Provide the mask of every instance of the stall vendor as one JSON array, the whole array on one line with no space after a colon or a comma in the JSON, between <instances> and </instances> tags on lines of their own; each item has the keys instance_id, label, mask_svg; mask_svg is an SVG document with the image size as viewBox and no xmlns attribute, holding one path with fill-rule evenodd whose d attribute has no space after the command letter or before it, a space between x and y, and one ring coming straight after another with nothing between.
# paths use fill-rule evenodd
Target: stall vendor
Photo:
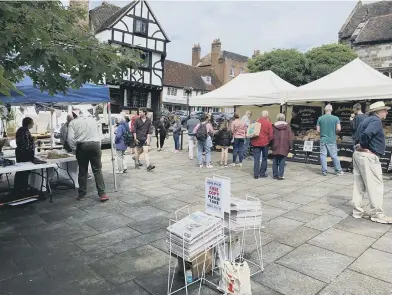
<instances>
[{"instance_id":1,"label":"stall vendor","mask_svg":"<svg viewBox=\"0 0 393 295\"><path fill-rule=\"evenodd\" d=\"M15 152L17 162L29 162L33 161L35 152L35 145L34 140L29 130L34 126L34 122L32 118L26 116L22 121L22 127L19 128L16 133L16 144L17 146ZM15 174L14 184L14 188L20 191L24 191L28 189L28 183L30 171L20 171Z\"/></svg>"},{"instance_id":2,"label":"stall vendor","mask_svg":"<svg viewBox=\"0 0 393 295\"><path fill-rule=\"evenodd\" d=\"M292 111L292 117L290 121L290 126L292 130L295 135L298 135L300 131L301 120L300 116L298 116L296 112Z\"/></svg>"}]
</instances>

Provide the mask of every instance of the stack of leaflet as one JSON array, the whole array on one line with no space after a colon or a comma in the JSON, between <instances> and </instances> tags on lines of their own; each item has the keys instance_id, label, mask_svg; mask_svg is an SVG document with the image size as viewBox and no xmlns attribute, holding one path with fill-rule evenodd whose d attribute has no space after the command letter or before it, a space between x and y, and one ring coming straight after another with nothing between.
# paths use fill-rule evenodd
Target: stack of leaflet
<instances>
[{"instance_id":1,"label":"stack of leaflet","mask_svg":"<svg viewBox=\"0 0 393 295\"><path fill-rule=\"evenodd\" d=\"M222 223L222 219L197 211L171 225L167 229L167 237L168 235L167 243L170 244L170 249L172 253L184 258L187 261L191 261L197 257L197 256L224 239Z\"/></svg>"},{"instance_id":2,"label":"stack of leaflet","mask_svg":"<svg viewBox=\"0 0 393 295\"><path fill-rule=\"evenodd\" d=\"M262 206L260 201L245 200L233 197L231 199L231 214L225 214L225 225L230 229L236 231L240 231L246 229L250 229L259 227L262 223Z\"/></svg>"}]
</instances>

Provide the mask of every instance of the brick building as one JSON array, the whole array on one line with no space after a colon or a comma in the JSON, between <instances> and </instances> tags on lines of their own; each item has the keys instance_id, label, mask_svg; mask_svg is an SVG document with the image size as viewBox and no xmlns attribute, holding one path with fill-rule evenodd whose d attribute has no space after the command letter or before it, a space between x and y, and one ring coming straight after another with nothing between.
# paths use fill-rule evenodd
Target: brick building
<instances>
[{"instance_id":1,"label":"brick building","mask_svg":"<svg viewBox=\"0 0 393 295\"><path fill-rule=\"evenodd\" d=\"M203 68L212 68L223 85L230 81L239 74L247 71L247 63L249 58L245 56L235 53L223 50L221 50L221 44L220 39L215 39L212 43L210 53L201 58L201 48L199 44L194 45L192 49L192 66Z\"/></svg>"},{"instance_id":2,"label":"brick building","mask_svg":"<svg viewBox=\"0 0 393 295\"><path fill-rule=\"evenodd\" d=\"M365 4L359 1L343 25L338 34L339 42L350 45L357 53L360 59L386 75L392 78L392 1L381 1Z\"/></svg>"},{"instance_id":3,"label":"brick building","mask_svg":"<svg viewBox=\"0 0 393 295\"><path fill-rule=\"evenodd\" d=\"M182 110L188 111L188 101L191 96L195 96L202 95L208 92L216 89L223 84L218 79L213 69L208 67L201 68L169 60L165 60L164 65L164 73L162 97L162 106L169 111ZM216 108L212 109L199 107L194 107L189 110L192 111L220 111Z\"/></svg>"}]
</instances>

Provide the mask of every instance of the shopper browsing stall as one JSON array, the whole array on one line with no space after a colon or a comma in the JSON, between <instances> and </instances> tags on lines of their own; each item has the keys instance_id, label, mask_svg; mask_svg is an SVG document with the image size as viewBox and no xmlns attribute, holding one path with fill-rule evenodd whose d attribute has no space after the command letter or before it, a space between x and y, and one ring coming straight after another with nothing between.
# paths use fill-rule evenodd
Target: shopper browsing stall
<instances>
[{"instance_id":1,"label":"shopper browsing stall","mask_svg":"<svg viewBox=\"0 0 393 295\"><path fill-rule=\"evenodd\" d=\"M25 117L22 121L22 127L19 128L16 133L16 144L17 146L15 150L16 160L18 163L23 162L29 162L33 161L35 154L35 145L33 137L31 135L30 130L34 125L34 121L29 117ZM19 171L21 172L16 172L14 182L14 186L15 190L20 191L24 191L28 189L28 183L29 179L30 171Z\"/></svg>"},{"instance_id":2,"label":"shopper browsing stall","mask_svg":"<svg viewBox=\"0 0 393 295\"><path fill-rule=\"evenodd\" d=\"M273 130L272 125L268 118L269 116L268 111L264 110L261 118L257 120L261 125L260 131L258 136L251 139L251 145L253 146L254 166L254 177L255 179L268 177L267 172L267 161L269 146L270 143L273 138ZM262 160L260 164L260 160L262 154Z\"/></svg>"},{"instance_id":3,"label":"shopper browsing stall","mask_svg":"<svg viewBox=\"0 0 393 295\"><path fill-rule=\"evenodd\" d=\"M239 119L239 114L235 113L234 116L235 120L232 122L231 127L231 131L234 138L233 147L233 162L230 166L236 166L236 161L238 155L239 157L239 162L238 166L242 166L243 156L244 158L244 142L246 135L247 130L247 126L245 122Z\"/></svg>"},{"instance_id":4,"label":"shopper browsing stall","mask_svg":"<svg viewBox=\"0 0 393 295\"><path fill-rule=\"evenodd\" d=\"M361 105L360 103L356 103L353 107L353 114L351 115L350 122L351 127L352 131L352 136L354 139L356 132L356 131L362 122L362 121L368 116L362 113Z\"/></svg>"},{"instance_id":5,"label":"shopper browsing stall","mask_svg":"<svg viewBox=\"0 0 393 295\"><path fill-rule=\"evenodd\" d=\"M174 121L172 125L173 135L175 147L175 151L173 152L178 153L180 150L180 139L181 131L182 127L181 122L178 116L176 114L174 117Z\"/></svg>"},{"instance_id":6,"label":"shopper browsing stall","mask_svg":"<svg viewBox=\"0 0 393 295\"><path fill-rule=\"evenodd\" d=\"M219 130L217 134L216 135L216 144L217 146L221 146L221 158L220 165L224 165L224 167L227 167L228 157L229 147L231 144L232 138L232 134L230 130L229 129L229 122L227 121L223 121L225 122L222 122Z\"/></svg>"},{"instance_id":7,"label":"shopper browsing stall","mask_svg":"<svg viewBox=\"0 0 393 295\"><path fill-rule=\"evenodd\" d=\"M284 180L284 175L285 161L287 156L289 152L292 147L292 133L291 129L289 125L285 120L285 114L278 114L277 118L277 122L273 126L273 139L272 143L273 165L272 169L273 171L273 179Z\"/></svg>"},{"instance_id":8,"label":"shopper browsing stall","mask_svg":"<svg viewBox=\"0 0 393 295\"><path fill-rule=\"evenodd\" d=\"M341 130L341 126L339 118L331 114L333 109L329 103L325 108L325 115L318 118L317 125L317 130L320 134L320 159L322 167L322 175L327 176L327 154L329 151L329 154L332 159L336 175L343 175L343 173L338 155L336 136L337 138L336 132L339 132Z\"/></svg>"},{"instance_id":9,"label":"shopper browsing stall","mask_svg":"<svg viewBox=\"0 0 393 295\"><path fill-rule=\"evenodd\" d=\"M365 118L358 128L355 137L355 151L353 156L354 168L353 206L354 204L353 215L354 218L371 218L372 221L380 223L392 223L392 218L384 215L383 208L383 199L384 189L381 164L379 159L385 152L386 144L381 120L385 119L388 113L389 107L385 106L384 102L380 101L370 105L369 117ZM370 199L370 213L364 211L363 206L363 197L367 191Z\"/></svg>"},{"instance_id":10,"label":"shopper browsing stall","mask_svg":"<svg viewBox=\"0 0 393 295\"><path fill-rule=\"evenodd\" d=\"M87 196L87 189L88 167L90 163L93 172L100 201L106 201L110 198L106 194L105 189L105 185L101 169L102 169L101 154L102 156L101 147L100 134L96 120L92 117L85 117L80 115L80 110L74 108L73 113L74 120L70 122L68 130L68 142L72 150L75 151L79 167L78 181L79 183L79 191L78 201Z\"/></svg>"}]
</instances>

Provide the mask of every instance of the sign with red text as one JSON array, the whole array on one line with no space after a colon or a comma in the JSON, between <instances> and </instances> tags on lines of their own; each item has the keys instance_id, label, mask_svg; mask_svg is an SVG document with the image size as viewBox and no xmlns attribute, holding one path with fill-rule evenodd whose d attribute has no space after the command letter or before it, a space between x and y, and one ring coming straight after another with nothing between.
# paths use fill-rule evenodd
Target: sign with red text
<instances>
[{"instance_id":1,"label":"sign with red text","mask_svg":"<svg viewBox=\"0 0 393 295\"><path fill-rule=\"evenodd\" d=\"M223 218L224 217L223 194L223 185L222 181L210 178L206 178L205 181L205 212L212 215Z\"/></svg>"}]
</instances>

